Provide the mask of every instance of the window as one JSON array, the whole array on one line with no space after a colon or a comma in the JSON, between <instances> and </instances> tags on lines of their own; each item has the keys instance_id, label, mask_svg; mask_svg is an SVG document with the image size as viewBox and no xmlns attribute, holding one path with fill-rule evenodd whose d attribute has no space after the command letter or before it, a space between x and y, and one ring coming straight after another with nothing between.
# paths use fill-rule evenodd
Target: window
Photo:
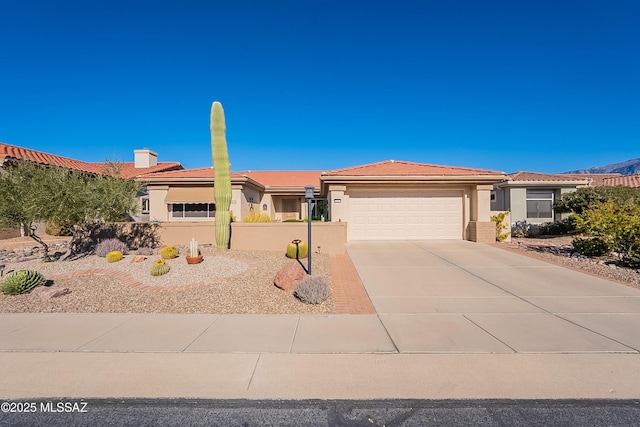
<instances>
[{"instance_id":1,"label":"window","mask_svg":"<svg viewBox=\"0 0 640 427\"><path fill-rule=\"evenodd\" d=\"M282 211L285 213L295 213L299 212L299 206L296 199L283 199L282 202Z\"/></svg>"},{"instance_id":2,"label":"window","mask_svg":"<svg viewBox=\"0 0 640 427\"><path fill-rule=\"evenodd\" d=\"M553 190L527 190L526 193L527 218L544 218L553 219Z\"/></svg>"},{"instance_id":3,"label":"window","mask_svg":"<svg viewBox=\"0 0 640 427\"><path fill-rule=\"evenodd\" d=\"M325 199L315 199L311 201L312 205L312 220L322 220L329 221L329 216L328 212L329 208L328 201Z\"/></svg>"},{"instance_id":4,"label":"window","mask_svg":"<svg viewBox=\"0 0 640 427\"><path fill-rule=\"evenodd\" d=\"M215 203L175 203L171 205L171 218L215 218Z\"/></svg>"},{"instance_id":5,"label":"window","mask_svg":"<svg viewBox=\"0 0 640 427\"><path fill-rule=\"evenodd\" d=\"M149 201L148 197L146 198L142 198L141 201L141 212L144 214L148 214L149 212Z\"/></svg>"}]
</instances>

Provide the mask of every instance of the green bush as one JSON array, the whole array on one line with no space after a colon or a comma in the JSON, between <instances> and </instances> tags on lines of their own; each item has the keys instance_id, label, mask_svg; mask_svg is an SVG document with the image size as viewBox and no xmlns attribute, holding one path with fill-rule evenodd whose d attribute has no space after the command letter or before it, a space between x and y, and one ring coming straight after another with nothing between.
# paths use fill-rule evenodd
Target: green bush
<instances>
[{"instance_id":1,"label":"green bush","mask_svg":"<svg viewBox=\"0 0 640 427\"><path fill-rule=\"evenodd\" d=\"M540 235L548 235L552 236L563 235L569 234L575 232L575 218L573 215L568 218L555 222L549 222L539 225L538 231Z\"/></svg>"},{"instance_id":2,"label":"green bush","mask_svg":"<svg viewBox=\"0 0 640 427\"><path fill-rule=\"evenodd\" d=\"M580 214L603 203L612 202L615 204L624 204L629 202L640 206L640 189L621 186L615 187L604 187L582 187L573 192L563 194L561 198L554 203L554 210L558 213L567 213L571 212Z\"/></svg>"},{"instance_id":3,"label":"green bush","mask_svg":"<svg viewBox=\"0 0 640 427\"><path fill-rule=\"evenodd\" d=\"M12 272L7 275L2 283L2 292L6 294L21 294L30 292L37 287L45 284L46 280L40 272L32 270L21 270L19 271Z\"/></svg>"},{"instance_id":4,"label":"green bush","mask_svg":"<svg viewBox=\"0 0 640 427\"><path fill-rule=\"evenodd\" d=\"M597 237L592 238L577 238L572 241L573 250L578 253L585 256L589 257L593 257L606 255L610 253L611 251L609 244L601 238Z\"/></svg>"},{"instance_id":5,"label":"green bush","mask_svg":"<svg viewBox=\"0 0 640 427\"><path fill-rule=\"evenodd\" d=\"M506 211L500 213L496 215L491 216L491 221L495 222L496 228L496 241L500 242L504 242L509 236L511 234L507 231L510 227L505 223L505 219L509 212L510 211Z\"/></svg>"},{"instance_id":6,"label":"green bush","mask_svg":"<svg viewBox=\"0 0 640 427\"><path fill-rule=\"evenodd\" d=\"M575 216L577 230L583 234L601 237L618 256L624 263L631 264L640 251L640 206L632 201L617 203L609 201L588 209L581 214Z\"/></svg>"}]
</instances>

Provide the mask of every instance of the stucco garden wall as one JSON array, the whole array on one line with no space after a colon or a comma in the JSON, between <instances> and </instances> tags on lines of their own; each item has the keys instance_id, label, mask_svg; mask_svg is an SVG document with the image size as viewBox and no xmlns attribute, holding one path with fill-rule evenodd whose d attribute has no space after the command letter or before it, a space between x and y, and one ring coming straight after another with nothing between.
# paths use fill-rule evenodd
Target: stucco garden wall
<instances>
[{"instance_id":1,"label":"stucco garden wall","mask_svg":"<svg viewBox=\"0 0 640 427\"><path fill-rule=\"evenodd\" d=\"M288 243L295 239L307 241L307 223L238 223L232 223L231 242L231 248L241 250L254 250L285 251ZM160 224L160 238L163 244L180 245L187 245L193 236L201 244L215 244L215 227L214 223L190 222L180 221L182 222L165 222ZM347 223L312 222L312 245L315 253L320 245L320 253L344 253L347 233Z\"/></svg>"}]
</instances>

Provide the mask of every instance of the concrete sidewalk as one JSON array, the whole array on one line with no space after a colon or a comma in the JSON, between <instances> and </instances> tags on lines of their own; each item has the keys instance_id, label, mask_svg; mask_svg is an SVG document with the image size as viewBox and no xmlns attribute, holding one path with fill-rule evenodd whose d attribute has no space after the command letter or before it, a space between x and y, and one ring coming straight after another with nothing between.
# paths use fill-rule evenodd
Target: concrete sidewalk
<instances>
[{"instance_id":1,"label":"concrete sidewalk","mask_svg":"<svg viewBox=\"0 0 640 427\"><path fill-rule=\"evenodd\" d=\"M640 398L640 356L637 351L623 346L607 350L608 346L578 353L559 353L553 349L548 352L519 353L505 346L492 353L495 343L476 352L401 353L395 341L410 340L410 333L388 332L382 319L374 315L298 316L107 314L1 314L0 322L0 395L3 399L42 398L179 397L261 399L495 398ZM453 336L451 342L468 339Z\"/></svg>"}]
</instances>

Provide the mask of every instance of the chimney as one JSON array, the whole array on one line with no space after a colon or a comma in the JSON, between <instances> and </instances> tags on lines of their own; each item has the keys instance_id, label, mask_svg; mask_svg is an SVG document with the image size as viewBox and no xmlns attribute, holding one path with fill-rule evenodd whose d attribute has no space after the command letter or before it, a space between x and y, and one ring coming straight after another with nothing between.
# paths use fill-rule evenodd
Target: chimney
<instances>
[{"instance_id":1,"label":"chimney","mask_svg":"<svg viewBox=\"0 0 640 427\"><path fill-rule=\"evenodd\" d=\"M157 158L158 154L146 148L139 150L134 150L134 168L148 168L153 167L157 165Z\"/></svg>"}]
</instances>

